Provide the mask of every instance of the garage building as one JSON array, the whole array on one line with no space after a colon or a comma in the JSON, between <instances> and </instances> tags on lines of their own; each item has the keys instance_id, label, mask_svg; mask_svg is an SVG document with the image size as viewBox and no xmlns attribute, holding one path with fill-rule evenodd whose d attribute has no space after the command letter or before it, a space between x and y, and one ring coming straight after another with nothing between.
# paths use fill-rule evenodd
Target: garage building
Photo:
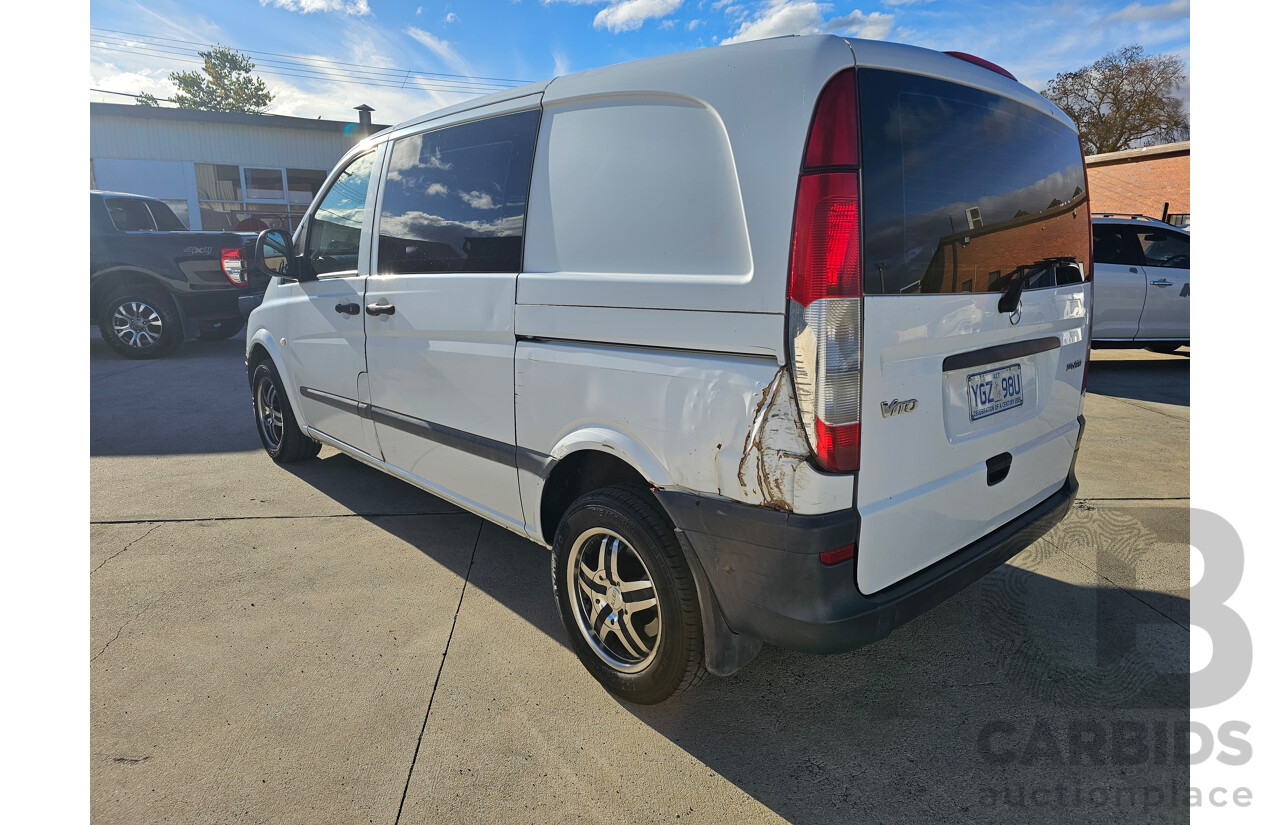
<instances>
[{"instance_id":1,"label":"garage building","mask_svg":"<svg viewBox=\"0 0 1280 825\"><path fill-rule=\"evenodd\" d=\"M371 107L358 106L359 120L354 123L273 115L260 115L90 102L91 188L151 196L167 202L190 229L218 230L244 228L255 230L269 226L293 228L340 157L360 139L385 127L371 123Z\"/></svg>"}]
</instances>

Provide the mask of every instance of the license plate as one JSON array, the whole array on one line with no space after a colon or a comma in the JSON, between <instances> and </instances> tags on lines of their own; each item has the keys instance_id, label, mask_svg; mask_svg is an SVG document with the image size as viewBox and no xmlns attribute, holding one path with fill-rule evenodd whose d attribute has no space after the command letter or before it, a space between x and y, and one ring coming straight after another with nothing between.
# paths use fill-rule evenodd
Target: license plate
<instances>
[{"instance_id":1,"label":"license plate","mask_svg":"<svg viewBox=\"0 0 1280 825\"><path fill-rule=\"evenodd\" d=\"M1023 401L1023 397L1020 365L1016 364L998 369L974 374L968 376L968 401L970 420L975 421L1021 405Z\"/></svg>"}]
</instances>

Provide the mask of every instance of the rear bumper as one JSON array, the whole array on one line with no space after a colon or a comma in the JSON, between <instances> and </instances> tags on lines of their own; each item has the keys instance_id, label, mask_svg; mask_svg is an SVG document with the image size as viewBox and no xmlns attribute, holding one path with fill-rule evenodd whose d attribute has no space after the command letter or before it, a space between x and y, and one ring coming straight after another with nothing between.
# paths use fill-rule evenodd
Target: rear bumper
<instances>
[{"instance_id":1,"label":"rear bumper","mask_svg":"<svg viewBox=\"0 0 1280 825\"><path fill-rule=\"evenodd\" d=\"M803 516L691 494L660 490L656 492L678 530L683 532L704 571L719 610L731 631L782 647L812 653L839 653L874 642L973 583L1046 534L1068 511L1079 489L1073 463L1064 485L1048 499L989 534L923 570L868 597L857 589L854 559L829 566L820 563L819 553L858 541L859 518L855 509L819 516Z\"/></svg>"}]
</instances>

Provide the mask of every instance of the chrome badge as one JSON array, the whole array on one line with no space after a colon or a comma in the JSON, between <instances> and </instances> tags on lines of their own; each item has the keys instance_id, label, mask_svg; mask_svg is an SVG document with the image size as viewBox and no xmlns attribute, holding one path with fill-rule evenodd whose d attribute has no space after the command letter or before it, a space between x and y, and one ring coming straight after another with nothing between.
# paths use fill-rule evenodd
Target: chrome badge
<instances>
[{"instance_id":1,"label":"chrome badge","mask_svg":"<svg viewBox=\"0 0 1280 825\"><path fill-rule=\"evenodd\" d=\"M919 403L916 399L901 400L895 399L891 402L881 402L880 405L882 416L886 418L901 413L909 413L914 411Z\"/></svg>"}]
</instances>

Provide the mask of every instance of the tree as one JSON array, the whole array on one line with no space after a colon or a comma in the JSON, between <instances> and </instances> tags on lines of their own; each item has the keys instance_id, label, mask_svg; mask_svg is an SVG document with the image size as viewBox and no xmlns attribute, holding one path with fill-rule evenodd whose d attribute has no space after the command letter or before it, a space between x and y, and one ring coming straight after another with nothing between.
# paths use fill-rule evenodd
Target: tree
<instances>
[{"instance_id":1,"label":"tree","mask_svg":"<svg viewBox=\"0 0 1280 825\"><path fill-rule=\"evenodd\" d=\"M1056 75L1041 94L1056 104L1076 122L1086 154L1102 154L1156 143L1189 139L1189 120L1184 102L1174 95L1186 78L1182 59L1172 55L1144 55L1142 46L1132 45L1110 52L1092 64L1077 70Z\"/></svg>"},{"instance_id":2,"label":"tree","mask_svg":"<svg viewBox=\"0 0 1280 825\"><path fill-rule=\"evenodd\" d=\"M274 98L261 79L251 74L255 66L250 58L229 48L217 46L209 51L198 52L204 60L203 71L173 72L168 77L179 89L172 97L180 108L261 114Z\"/></svg>"},{"instance_id":3,"label":"tree","mask_svg":"<svg viewBox=\"0 0 1280 825\"><path fill-rule=\"evenodd\" d=\"M159 107L159 100L152 95L144 92L137 95L135 102L137 106Z\"/></svg>"}]
</instances>

